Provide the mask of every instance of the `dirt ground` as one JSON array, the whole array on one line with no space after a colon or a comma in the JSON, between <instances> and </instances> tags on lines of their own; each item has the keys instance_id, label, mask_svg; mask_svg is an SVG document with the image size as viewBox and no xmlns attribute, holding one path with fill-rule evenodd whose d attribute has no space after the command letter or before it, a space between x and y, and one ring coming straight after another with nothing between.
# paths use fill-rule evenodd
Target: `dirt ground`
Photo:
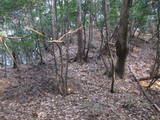
<instances>
[{"instance_id":1,"label":"dirt ground","mask_svg":"<svg viewBox=\"0 0 160 120\"><path fill-rule=\"evenodd\" d=\"M149 75L151 65L153 64L153 60L154 52L148 43L143 43L135 46L133 50L128 56L126 64L126 73L124 79L120 79L116 78L115 87L115 93L110 93L111 79L104 75L105 69L104 65L101 59L97 58L97 52L96 46L91 50L90 57L88 63L81 64L74 62L69 63L69 72L68 79L69 87L73 89L74 93L64 97L56 93L56 89L54 85L56 82L55 77L53 72L54 66L52 57L48 57L51 55L46 55L45 59L46 65L20 65L19 71L11 68L8 68L6 72L8 76L5 76L5 70L2 68L0 71L0 120L160 120L160 115L146 99L138 88L137 84L131 77L127 66L131 66L132 72L138 77L136 78L145 77ZM148 91L152 100L156 102L160 107L160 84L154 88ZM71 44L69 52L71 57L75 56L77 47ZM100 42L96 45L99 46ZM65 52L65 47L63 49Z\"/></svg>"}]
</instances>

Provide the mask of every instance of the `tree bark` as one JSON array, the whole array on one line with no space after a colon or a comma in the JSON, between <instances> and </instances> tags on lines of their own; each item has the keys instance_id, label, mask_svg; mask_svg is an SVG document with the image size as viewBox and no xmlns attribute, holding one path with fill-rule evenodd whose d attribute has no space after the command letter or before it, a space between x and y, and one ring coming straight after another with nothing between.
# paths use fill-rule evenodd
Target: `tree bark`
<instances>
[{"instance_id":1,"label":"tree bark","mask_svg":"<svg viewBox=\"0 0 160 120\"><path fill-rule=\"evenodd\" d=\"M17 67L17 59L15 51L12 51L13 61L13 68L16 69Z\"/></svg>"},{"instance_id":2,"label":"tree bark","mask_svg":"<svg viewBox=\"0 0 160 120\"><path fill-rule=\"evenodd\" d=\"M110 7L110 3L109 0L103 0L104 7L103 5L105 12L104 13L106 25L107 25L107 29L108 29L110 24L109 19L109 14L110 10L109 12Z\"/></svg>"},{"instance_id":3,"label":"tree bark","mask_svg":"<svg viewBox=\"0 0 160 120\"><path fill-rule=\"evenodd\" d=\"M89 22L90 26L89 27L89 36L86 50L85 55L85 60L87 63L89 51L91 46L91 43L93 39L93 12L92 7L93 9L92 0L90 3L90 9ZM85 50L84 49L84 51L85 51Z\"/></svg>"},{"instance_id":4,"label":"tree bark","mask_svg":"<svg viewBox=\"0 0 160 120\"><path fill-rule=\"evenodd\" d=\"M52 0L52 6L51 7L53 8L51 8L52 22L52 37L53 41L55 39L57 39L57 35L56 22L56 0Z\"/></svg>"},{"instance_id":5,"label":"tree bark","mask_svg":"<svg viewBox=\"0 0 160 120\"><path fill-rule=\"evenodd\" d=\"M84 46L83 35L82 37L83 34L81 28L80 31L79 29L77 33L78 41L78 49L77 54L75 60L76 61L80 63L82 63L84 60L85 55L84 52ZM77 13L78 11L77 16L77 23L79 27L82 25L82 17L81 12L82 14L81 9L81 0L76 0L77 2Z\"/></svg>"},{"instance_id":6,"label":"tree bark","mask_svg":"<svg viewBox=\"0 0 160 120\"><path fill-rule=\"evenodd\" d=\"M109 40L109 31L108 33L109 29L109 23L110 25L109 18L109 12L110 4L109 0L103 0L102 3L102 4L104 11L103 13L104 17L105 33L106 35L106 41L104 41L104 46L99 50L101 50L100 53L100 57L102 55L106 55L107 52L105 51L108 51L107 45Z\"/></svg>"},{"instance_id":7,"label":"tree bark","mask_svg":"<svg viewBox=\"0 0 160 120\"><path fill-rule=\"evenodd\" d=\"M123 0L123 4L122 6L120 20L119 29L118 34L119 32L119 38L116 43L116 53L117 57L116 70L117 75L121 78L123 78L125 69L125 62L128 54L127 39L128 29L129 19L128 21L129 17L129 8L131 7L132 1L133 0Z\"/></svg>"}]
</instances>

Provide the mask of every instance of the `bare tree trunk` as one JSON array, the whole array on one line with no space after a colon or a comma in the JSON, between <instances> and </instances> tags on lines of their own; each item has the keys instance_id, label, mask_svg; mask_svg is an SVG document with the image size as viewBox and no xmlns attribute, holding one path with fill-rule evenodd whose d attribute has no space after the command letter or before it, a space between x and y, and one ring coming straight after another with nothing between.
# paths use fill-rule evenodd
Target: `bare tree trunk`
<instances>
[{"instance_id":1,"label":"bare tree trunk","mask_svg":"<svg viewBox=\"0 0 160 120\"><path fill-rule=\"evenodd\" d=\"M109 44L109 39L111 38L107 35L109 35L108 32L109 18L108 19L109 7L109 1L107 0L103 0L104 15L104 19L105 31L106 35L105 33L106 37L105 35L106 42L105 45L103 49L104 53L106 53L108 51L110 58L109 60L111 69L109 72L110 75L108 75L112 77L111 89L111 93L114 93L114 89L115 77L115 66L114 62L115 64L114 60ZM106 67L106 71L109 71L107 69L109 68ZM102 34L103 36L103 32L102 30Z\"/></svg>"},{"instance_id":2,"label":"bare tree trunk","mask_svg":"<svg viewBox=\"0 0 160 120\"><path fill-rule=\"evenodd\" d=\"M157 20L158 18L157 23L157 41L156 46L157 44L156 48L157 47L155 60L154 63L153 67L151 68L150 77L152 77L153 78L149 84L147 88L149 89L158 79L159 78L154 78L156 75L157 77L160 71L160 5L157 10ZM160 1L157 2L160 4Z\"/></svg>"},{"instance_id":3,"label":"bare tree trunk","mask_svg":"<svg viewBox=\"0 0 160 120\"><path fill-rule=\"evenodd\" d=\"M75 60L76 61L80 63L82 63L84 60L84 55L85 57L84 51L84 47L83 34L81 28L80 31L79 29L77 33L78 41L78 49L77 54ZM81 9L81 0L76 0L77 2L77 13L78 11L77 18L77 22L78 26L81 26L82 24L82 17L81 12L82 14Z\"/></svg>"},{"instance_id":4,"label":"bare tree trunk","mask_svg":"<svg viewBox=\"0 0 160 120\"><path fill-rule=\"evenodd\" d=\"M88 59L88 56L91 45L91 44L93 37L93 15L92 17L93 11L92 9L93 5L92 7L92 2L91 0L90 6L90 10L89 23L90 23L89 30L89 36L87 45L87 49L85 55L85 61L89 60Z\"/></svg>"},{"instance_id":5,"label":"bare tree trunk","mask_svg":"<svg viewBox=\"0 0 160 120\"><path fill-rule=\"evenodd\" d=\"M52 23L52 39L55 40L53 39L58 39L58 35L56 25L57 17L56 10L56 6L57 0L51 0L50 11L51 9ZM50 46L52 47L51 51L51 55L53 55L54 62L55 68L55 78L58 79L58 68L56 56L55 51L55 45L53 44ZM57 85L57 88L59 88L59 82ZM58 90L57 90L58 92L60 91Z\"/></svg>"},{"instance_id":6,"label":"bare tree trunk","mask_svg":"<svg viewBox=\"0 0 160 120\"><path fill-rule=\"evenodd\" d=\"M108 30L109 26L109 7L110 7L109 3L110 5L109 0L103 0L102 2L104 11L103 15L104 13L104 21L105 27L106 31L105 29L106 35L107 39L106 37L107 41L106 40L103 48L102 48L100 52L100 56L106 54L107 49L108 50L107 46L109 38L109 33L108 32L109 28Z\"/></svg>"},{"instance_id":7,"label":"bare tree trunk","mask_svg":"<svg viewBox=\"0 0 160 120\"><path fill-rule=\"evenodd\" d=\"M15 51L12 51L13 61L13 67L14 69L17 68L17 59Z\"/></svg>"},{"instance_id":8,"label":"bare tree trunk","mask_svg":"<svg viewBox=\"0 0 160 120\"><path fill-rule=\"evenodd\" d=\"M110 10L109 12L110 7L110 3L109 0L103 0L104 7L105 13L104 12L105 16L105 21L107 25L107 30L109 28L110 24L109 18L109 14Z\"/></svg>"},{"instance_id":9,"label":"bare tree trunk","mask_svg":"<svg viewBox=\"0 0 160 120\"><path fill-rule=\"evenodd\" d=\"M128 21L129 15L129 8L131 7L132 1L133 0L123 0L123 3L121 11L119 31L118 30L119 36L119 38L116 43L116 52L117 56L116 71L117 75L121 78L123 78L124 73L125 69L125 64L126 58L128 54L127 41L128 28L129 20Z\"/></svg>"},{"instance_id":10,"label":"bare tree trunk","mask_svg":"<svg viewBox=\"0 0 160 120\"><path fill-rule=\"evenodd\" d=\"M56 11L55 6L56 8L56 0L52 0L52 6L51 10L52 20L52 39L57 39L57 35L56 32L57 34L56 23Z\"/></svg>"}]
</instances>

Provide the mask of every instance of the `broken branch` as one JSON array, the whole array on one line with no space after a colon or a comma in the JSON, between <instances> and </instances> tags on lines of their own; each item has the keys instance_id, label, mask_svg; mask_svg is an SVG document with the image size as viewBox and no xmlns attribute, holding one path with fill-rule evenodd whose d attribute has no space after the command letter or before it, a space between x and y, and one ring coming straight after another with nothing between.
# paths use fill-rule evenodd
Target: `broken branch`
<instances>
[{"instance_id":1,"label":"broken branch","mask_svg":"<svg viewBox=\"0 0 160 120\"><path fill-rule=\"evenodd\" d=\"M53 43L51 42L62 43L63 42L63 38L69 34L72 34L83 28L83 26L80 27L74 30L70 30L59 38L58 40L53 40L47 42Z\"/></svg>"}]
</instances>

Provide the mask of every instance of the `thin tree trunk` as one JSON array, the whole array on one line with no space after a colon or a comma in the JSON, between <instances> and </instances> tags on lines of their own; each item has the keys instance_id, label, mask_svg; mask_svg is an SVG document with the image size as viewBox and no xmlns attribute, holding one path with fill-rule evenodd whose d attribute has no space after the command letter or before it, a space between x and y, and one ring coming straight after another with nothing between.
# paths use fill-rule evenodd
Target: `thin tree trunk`
<instances>
[{"instance_id":1,"label":"thin tree trunk","mask_svg":"<svg viewBox=\"0 0 160 120\"><path fill-rule=\"evenodd\" d=\"M80 62L78 63L82 63L84 60L84 55L85 57L84 52L84 45L83 36L82 38L83 34L81 28L80 31L79 29L77 33L78 41L78 49L75 61ZM76 0L77 2L77 13L78 11L77 18L77 22L78 26L81 26L82 24L82 17L81 12L82 14L81 9L81 0Z\"/></svg>"},{"instance_id":2,"label":"thin tree trunk","mask_svg":"<svg viewBox=\"0 0 160 120\"><path fill-rule=\"evenodd\" d=\"M51 0L52 5L50 6L52 19L52 39L55 40L53 39L58 39L58 36L56 24L57 16L56 10L57 6L56 8L57 0ZM54 58L55 66L56 80L58 76L58 69L56 56L55 51L55 46L56 45L52 44L52 54Z\"/></svg>"},{"instance_id":3,"label":"thin tree trunk","mask_svg":"<svg viewBox=\"0 0 160 120\"><path fill-rule=\"evenodd\" d=\"M118 34L119 32L119 38L116 43L116 53L117 57L116 70L117 75L121 78L123 78L124 73L125 69L125 62L128 54L127 41L128 28L129 20L128 21L129 17L129 9L131 6L132 0L123 0L123 3L121 11L120 24Z\"/></svg>"},{"instance_id":4,"label":"thin tree trunk","mask_svg":"<svg viewBox=\"0 0 160 120\"><path fill-rule=\"evenodd\" d=\"M91 0L90 7L90 14L89 19L90 23L89 28L89 37L88 41L87 48L85 55L85 61L89 60L88 59L88 56L91 44L93 37L93 22L92 9L93 5L92 7L92 2Z\"/></svg>"},{"instance_id":5,"label":"thin tree trunk","mask_svg":"<svg viewBox=\"0 0 160 120\"><path fill-rule=\"evenodd\" d=\"M107 41L105 41L105 45L104 46L101 50L100 53L101 51L100 56L104 54L105 54L108 49L107 46L109 38L109 33L108 35L109 28L108 30L109 26L109 6L110 8L109 4L109 0L103 0L102 3L103 4L104 14L103 12L104 16L105 26L106 32L105 30L106 34L107 39L106 37Z\"/></svg>"},{"instance_id":6,"label":"thin tree trunk","mask_svg":"<svg viewBox=\"0 0 160 120\"><path fill-rule=\"evenodd\" d=\"M52 7L51 11L52 19L52 39L57 39L57 35L56 22L56 11L55 6L56 8L55 4L56 6L56 0L52 0Z\"/></svg>"},{"instance_id":7,"label":"thin tree trunk","mask_svg":"<svg viewBox=\"0 0 160 120\"><path fill-rule=\"evenodd\" d=\"M109 72L109 76L113 77L112 78L111 89L111 93L114 93L114 89L115 77L115 64L113 56L109 45L109 40L110 38L108 32L108 27L109 21L108 17L109 9L109 1L103 0L104 7L103 5L104 9L104 19L105 31L106 35L105 33L106 37L104 38L106 38L106 42L104 48L105 51L103 52L107 52L108 51L110 58L109 60L111 69ZM106 71L109 71L107 69L106 67Z\"/></svg>"},{"instance_id":8,"label":"thin tree trunk","mask_svg":"<svg viewBox=\"0 0 160 120\"><path fill-rule=\"evenodd\" d=\"M13 67L14 69L17 68L17 59L15 51L12 51L13 61Z\"/></svg>"}]
</instances>

